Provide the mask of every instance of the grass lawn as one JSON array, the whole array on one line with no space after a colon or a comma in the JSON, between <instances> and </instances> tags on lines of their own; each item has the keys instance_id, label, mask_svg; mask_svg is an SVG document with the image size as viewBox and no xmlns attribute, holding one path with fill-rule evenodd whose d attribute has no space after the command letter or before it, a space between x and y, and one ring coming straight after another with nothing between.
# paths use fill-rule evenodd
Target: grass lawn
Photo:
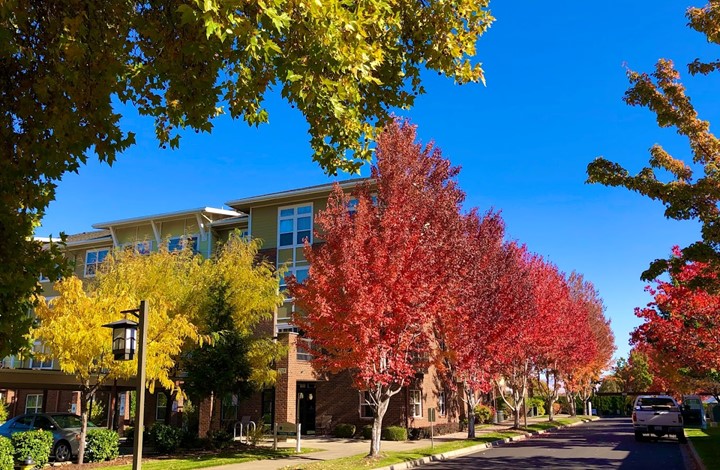
<instances>
[{"instance_id":1,"label":"grass lawn","mask_svg":"<svg viewBox=\"0 0 720 470\"><path fill-rule=\"evenodd\" d=\"M307 470L364 470L381 467L443 453L480 444L520 435L522 433L514 432L494 432L492 433L485 433L474 439L467 439L454 441L435 445L434 448L428 447L405 451L383 452L381 457L377 459L367 459L365 453L350 457L309 464L298 467L292 467Z\"/></svg>"},{"instance_id":2,"label":"grass lawn","mask_svg":"<svg viewBox=\"0 0 720 470\"><path fill-rule=\"evenodd\" d=\"M705 430L690 428L685 428L685 433L691 441L707 470L720 470L720 427L713 427Z\"/></svg>"},{"instance_id":3,"label":"grass lawn","mask_svg":"<svg viewBox=\"0 0 720 470\"><path fill-rule=\"evenodd\" d=\"M197 455L190 455L182 457L156 459L144 458L142 462L142 466L143 470L187 470L259 460L290 457L296 454L294 449L285 448L274 451L270 449L260 448L250 448L246 450L239 450L225 451L217 454ZM133 466L131 464L109 465L104 465L100 468L106 469L121 470L130 470ZM315 449L303 448L301 453L317 452L320 449Z\"/></svg>"}]
</instances>

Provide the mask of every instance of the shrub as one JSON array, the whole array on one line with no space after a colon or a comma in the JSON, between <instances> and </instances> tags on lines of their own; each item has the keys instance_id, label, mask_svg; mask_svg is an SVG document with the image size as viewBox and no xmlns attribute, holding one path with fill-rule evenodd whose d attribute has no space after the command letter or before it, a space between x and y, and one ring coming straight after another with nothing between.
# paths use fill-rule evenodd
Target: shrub
<instances>
[{"instance_id":1,"label":"shrub","mask_svg":"<svg viewBox=\"0 0 720 470\"><path fill-rule=\"evenodd\" d=\"M183 433L182 429L161 423L154 423L147 433L150 441L158 452L163 453L173 453L180 445L183 437Z\"/></svg>"},{"instance_id":2,"label":"shrub","mask_svg":"<svg viewBox=\"0 0 720 470\"><path fill-rule=\"evenodd\" d=\"M486 424L492 422L494 412L492 408L488 406L482 404L478 404L474 409L475 420L476 424Z\"/></svg>"},{"instance_id":3,"label":"shrub","mask_svg":"<svg viewBox=\"0 0 720 470\"><path fill-rule=\"evenodd\" d=\"M10 439L0 436L0 470L13 470L14 468L13 447Z\"/></svg>"},{"instance_id":4,"label":"shrub","mask_svg":"<svg viewBox=\"0 0 720 470\"><path fill-rule=\"evenodd\" d=\"M11 439L14 450L14 460L23 460L27 458L31 458L37 467L42 467L49 461L49 457L52 449L53 441L53 435L50 431L39 430L35 431L18 432L12 435Z\"/></svg>"},{"instance_id":5,"label":"shrub","mask_svg":"<svg viewBox=\"0 0 720 470\"><path fill-rule=\"evenodd\" d=\"M354 435L356 430L356 426L352 424L338 424L334 430L334 436L340 438L352 438Z\"/></svg>"},{"instance_id":6,"label":"shrub","mask_svg":"<svg viewBox=\"0 0 720 470\"><path fill-rule=\"evenodd\" d=\"M252 429L248 427L247 435L247 439L250 445L256 446L261 442L264 437L265 433L265 426L262 420L257 423L256 428Z\"/></svg>"},{"instance_id":7,"label":"shrub","mask_svg":"<svg viewBox=\"0 0 720 470\"><path fill-rule=\"evenodd\" d=\"M371 439L372 437L372 425L364 425L362 429L362 435L363 439Z\"/></svg>"},{"instance_id":8,"label":"shrub","mask_svg":"<svg viewBox=\"0 0 720 470\"><path fill-rule=\"evenodd\" d=\"M6 405L1 401L0 402L0 424L4 423L7 419L8 418L8 414Z\"/></svg>"},{"instance_id":9,"label":"shrub","mask_svg":"<svg viewBox=\"0 0 720 470\"><path fill-rule=\"evenodd\" d=\"M407 429L409 440L429 439L433 435L438 436L444 434L448 434L462 430L459 423L440 423L435 425L434 425L432 431L430 426L413 428ZM468 425L466 421L465 426Z\"/></svg>"},{"instance_id":10,"label":"shrub","mask_svg":"<svg viewBox=\"0 0 720 470\"><path fill-rule=\"evenodd\" d=\"M230 433L223 429L218 430L212 430L208 432L207 437L207 442L211 448L216 449L223 449L227 447L232 441L232 437Z\"/></svg>"},{"instance_id":11,"label":"shrub","mask_svg":"<svg viewBox=\"0 0 720 470\"><path fill-rule=\"evenodd\" d=\"M395 426L391 426L383 429L381 438L384 440L391 441L404 441L408 439L407 429L403 427Z\"/></svg>"},{"instance_id":12,"label":"shrub","mask_svg":"<svg viewBox=\"0 0 720 470\"><path fill-rule=\"evenodd\" d=\"M116 431L105 429L92 429L87 432L84 459L87 462L98 462L106 460L112 460L118 457L119 453L119 437Z\"/></svg>"}]
</instances>

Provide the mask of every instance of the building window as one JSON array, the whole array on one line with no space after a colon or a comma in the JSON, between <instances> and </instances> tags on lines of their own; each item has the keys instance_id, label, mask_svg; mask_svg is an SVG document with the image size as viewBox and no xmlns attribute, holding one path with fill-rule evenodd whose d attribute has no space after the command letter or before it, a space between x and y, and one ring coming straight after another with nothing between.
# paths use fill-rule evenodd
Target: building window
<instances>
[{"instance_id":1,"label":"building window","mask_svg":"<svg viewBox=\"0 0 720 470\"><path fill-rule=\"evenodd\" d=\"M423 416L422 411L422 396L420 390L410 390L409 401L411 416L415 418Z\"/></svg>"},{"instance_id":2,"label":"building window","mask_svg":"<svg viewBox=\"0 0 720 470\"><path fill-rule=\"evenodd\" d=\"M90 250L86 251L86 255L84 275L86 277L92 277L96 275L97 270L104 260L109 253L109 249L98 249L94 250Z\"/></svg>"},{"instance_id":3,"label":"building window","mask_svg":"<svg viewBox=\"0 0 720 470\"><path fill-rule=\"evenodd\" d=\"M137 242L125 244L124 248L129 250L131 249L139 254L144 255L150 254L153 250L154 244L154 240L146 240L148 241Z\"/></svg>"},{"instance_id":4,"label":"building window","mask_svg":"<svg viewBox=\"0 0 720 470\"><path fill-rule=\"evenodd\" d=\"M26 396L26 400L25 413L38 413L42 412L43 394L31 394Z\"/></svg>"},{"instance_id":5,"label":"building window","mask_svg":"<svg viewBox=\"0 0 720 470\"><path fill-rule=\"evenodd\" d=\"M296 206L288 207L281 207L279 210L279 221L278 223L279 231L278 247L286 247L302 246L306 238L312 244L312 204Z\"/></svg>"},{"instance_id":6,"label":"building window","mask_svg":"<svg viewBox=\"0 0 720 470\"><path fill-rule=\"evenodd\" d=\"M166 394L161 392L157 392L156 411L156 421L164 422L165 420L168 403L168 399Z\"/></svg>"},{"instance_id":7,"label":"building window","mask_svg":"<svg viewBox=\"0 0 720 470\"><path fill-rule=\"evenodd\" d=\"M262 422L265 424L269 424L272 426L274 422L274 413L275 391L274 387L269 389L264 389L262 392L262 407L261 411L262 415Z\"/></svg>"},{"instance_id":8,"label":"building window","mask_svg":"<svg viewBox=\"0 0 720 470\"><path fill-rule=\"evenodd\" d=\"M236 420L238 411L238 396L233 394L228 394L223 397L222 401L221 414L221 420Z\"/></svg>"},{"instance_id":9,"label":"building window","mask_svg":"<svg viewBox=\"0 0 720 470\"><path fill-rule=\"evenodd\" d=\"M168 251L173 252L180 251L186 247L188 247L194 252L192 253L197 253L199 250L198 242L199 240L198 236L183 236L181 237L173 237L168 240Z\"/></svg>"},{"instance_id":10,"label":"building window","mask_svg":"<svg viewBox=\"0 0 720 470\"><path fill-rule=\"evenodd\" d=\"M373 408L372 403L371 396L369 391L363 391L359 393L360 399L360 418L373 418Z\"/></svg>"},{"instance_id":11,"label":"building window","mask_svg":"<svg viewBox=\"0 0 720 470\"><path fill-rule=\"evenodd\" d=\"M33 356L30 361L30 369L53 369L53 358L42 360ZM49 356L50 350L45 345L38 341L36 341L33 346L33 353L42 354L48 354Z\"/></svg>"},{"instance_id":12,"label":"building window","mask_svg":"<svg viewBox=\"0 0 720 470\"><path fill-rule=\"evenodd\" d=\"M312 358L310 351L312 347L312 340L305 338L298 338L296 345L297 352L296 357L298 361L310 361Z\"/></svg>"},{"instance_id":13,"label":"building window","mask_svg":"<svg viewBox=\"0 0 720 470\"><path fill-rule=\"evenodd\" d=\"M287 286L286 278L291 277L289 276L294 275L298 283L302 283L307 279L309 272L309 266L302 266L300 267L292 267L287 270L284 274L280 280L280 292L286 290Z\"/></svg>"},{"instance_id":14,"label":"building window","mask_svg":"<svg viewBox=\"0 0 720 470\"><path fill-rule=\"evenodd\" d=\"M441 391L438 396L438 406L437 404L439 414L442 416L446 416L446 395L444 391Z\"/></svg>"}]
</instances>

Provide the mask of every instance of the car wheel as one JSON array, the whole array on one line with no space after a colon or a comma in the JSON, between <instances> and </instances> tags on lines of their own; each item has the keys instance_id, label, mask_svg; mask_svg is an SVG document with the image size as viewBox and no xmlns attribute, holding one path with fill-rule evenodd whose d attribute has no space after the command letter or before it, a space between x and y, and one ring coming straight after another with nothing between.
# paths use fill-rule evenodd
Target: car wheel
<instances>
[{"instance_id":1,"label":"car wheel","mask_svg":"<svg viewBox=\"0 0 720 470\"><path fill-rule=\"evenodd\" d=\"M680 432L678 433L677 434L677 438L680 443L685 443L687 442L687 438L684 433L685 432Z\"/></svg>"},{"instance_id":2,"label":"car wheel","mask_svg":"<svg viewBox=\"0 0 720 470\"><path fill-rule=\"evenodd\" d=\"M633 434L635 435L635 440L639 442L643 440L643 436L642 432L637 431Z\"/></svg>"},{"instance_id":3,"label":"car wheel","mask_svg":"<svg viewBox=\"0 0 720 470\"><path fill-rule=\"evenodd\" d=\"M56 462L64 462L70 460L72 456L70 445L66 441L61 441L57 443L57 444L53 453Z\"/></svg>"}]
</instances>

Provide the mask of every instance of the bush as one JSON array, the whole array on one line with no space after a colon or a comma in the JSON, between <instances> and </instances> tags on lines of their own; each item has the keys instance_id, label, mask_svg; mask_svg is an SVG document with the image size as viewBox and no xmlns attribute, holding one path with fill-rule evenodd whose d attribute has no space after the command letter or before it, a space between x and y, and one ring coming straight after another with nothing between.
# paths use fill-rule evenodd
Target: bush
<instances>
[{"instance_id":1,"label":"bush","mask_svg":"<svg viewBox=\"0 0 720 470\"><path fill-rule=\"evenodd\" d=\"M254 430L248 427L247 436L247 440L251 446L257 446L261 442L264 437L265 433L265 425L261 419L257 424Z\"/></svg>"},{"instance_id":2,"label":"bush","mask_svg":"<svg viewBox=\"0 0 720 470\"><path fill-rule=\"evenodd\" d=\"M434 425L432 431L430 426L413 428L407 429L409 440L429 439L433 435L438 436L443 434L447 434L460 431L460 423L440 423L435 425ZM467 426L467 421L464 425Z\"/></svg>"},{"instance_id":3,"label":"bush","mask_svg":"<svg viewBox=\"0 0 720 470\"><path fill-rule=\"evenodd\" d=\"M352 438L354 435L356 430L356 426L352 424L338 424L334 429L334 436L340 438Z\"/></svg>"},{"instance_id":4,"label":"bush","mask_svg":"<svg viewBox=\"0 0 720 470\"><path fill-rule=\"evenodd\" d=\"M161 453L173 453L180 445L183 437L183 433L182 429L161 423L154 423L148 431L148 436L149 440L154 446L157 451Z\"/></svg>"},{"instance_id":5,"label":"bush","mask_svg":"<svg viewBox=\"0 0 720 470\"><path fill-rule=\"evenodd\" d=\"M227 447L232 441L232 437L229 432L223 429L218 430L212 430L208 432L207 437L207 442L210 447L214 449L223 449Z\"/></svg>"},{"instance_id":6,"label":"bush","mask_svg":"<svg viewBox=\"0 0 720 470\"><path fill-rule=\"evenodd\" d=\"M13 470L14 468L13 447L10 439L0 436L0 470Z\"/></svg>"},{"instance_id":7,"label":"bush","mask_svg":"<svg viewBox=\"0 0 720 470\"><path fill-rule=\"evenodd\" d=\"M14 460L25 460L27 457L31 458L37 467L42 467L49 461L49 457L53 446L53 435L50 431L39 430L33 431L19 432L12 435L11 439L14 450Z\"/></svg>"},{"instance_id":8,"label":"bush","mask_svg":"<svg viewBox=\"0 0 720 470\"><path fill-rule=\"evenodd\" d=\"M1 401L0 402L0 424L4 423L7 419L8 418L8 414L6 405Z\"/></svg>"},{"instance_id":9,"label":"bush","mask_svg":"<svg viewBox=\"0 0 720 470\"><path fill-rule=\"evenodd\" d=\"M474 408L475 422L477 424L484 424L491 423L494 413L492 408L485 405L479 404Z\"/></svg>"},{"instance_id":10,"label":"bush","mask_svg":"<svg viewBox=\"0 0 720 470\"><path fill-rule=\"evenodd\" d=\"M371 439L372 437L372 425L364 425L362 429L362 435L363 439Z\"/></svg>"},{"instance_id":11,"label":"bush","mask_svg":"<svg viewBox=\"0 0 720 470\"><path fill-rule=\"evenodd\" d=\"M395 426L391 426L386 428L382 432L382 439L389 441L404 441L408 439L407 429L403 427Z\"/></svg>"},{"instance_id":12,"label":"bush","mask_svg":"<svg viewBox=\"0 0 720 470\"><path fill-rule=\"evenodd\" d=\"M119 437L116 431L105 429L92 429L87 432L84 459L87 462L98 462L106 460L112 460L118 457L119 453Z\"/></svg>"}]
</instances>

